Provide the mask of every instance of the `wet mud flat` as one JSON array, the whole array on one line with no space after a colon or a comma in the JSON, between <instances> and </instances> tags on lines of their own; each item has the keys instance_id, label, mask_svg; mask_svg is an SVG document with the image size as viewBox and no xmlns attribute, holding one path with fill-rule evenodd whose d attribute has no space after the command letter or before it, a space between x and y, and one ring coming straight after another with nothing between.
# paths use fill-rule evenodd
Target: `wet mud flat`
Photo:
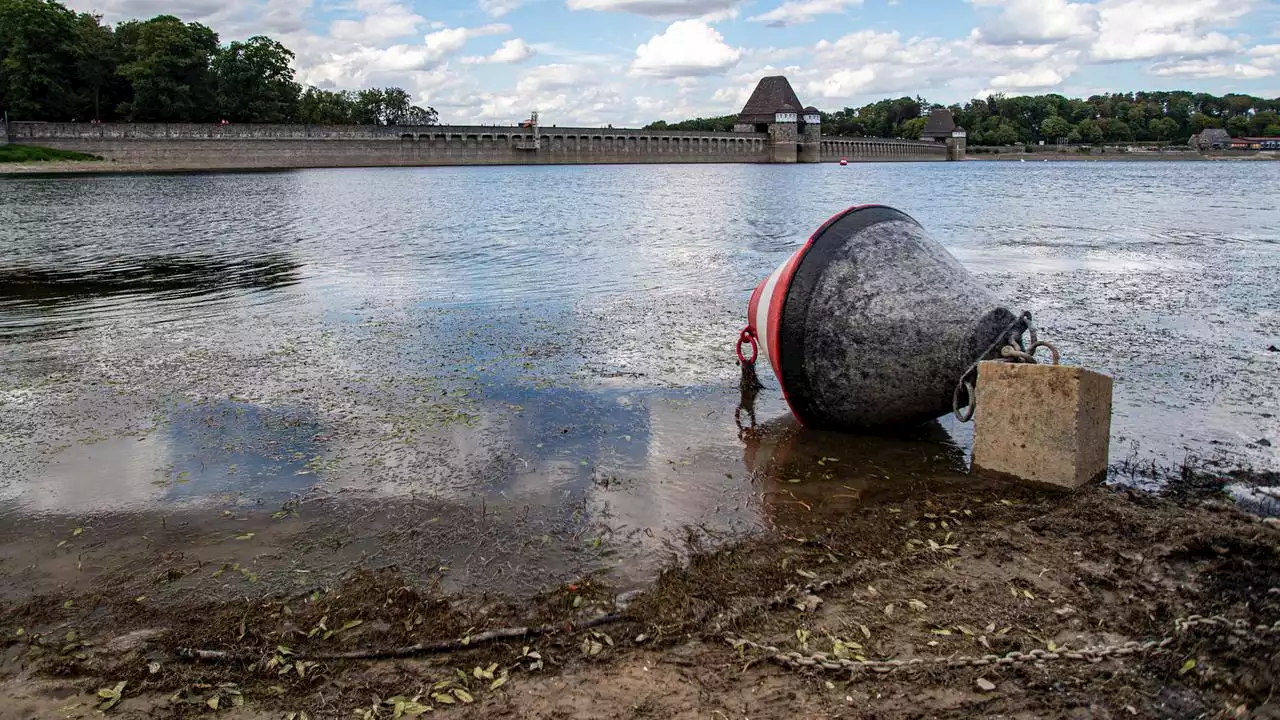
<instances>
[{"instance_id":1,"label":"wet mud flat","mask_svg":"<svg viewBox=\"0 0 1280 720\"><path fill-rule=\"evenodd\" d=\"M692 533L651 585L622 592L604 575L589 573L531 595L443 591L439 583L410 580L398 567L371 562L330 583L276 582L294 569L249 564L168 554L160 546L113 549L130 568L92 584L7 599L0 608L6 717L91 717L99 706L120 717L403 717L430 712L470 717L833 717L837 716L1250 717L1275 711L1272 698L1280 665L1280 526L1224 502L1100 486L1069 494L980 481L949 471L845 488L822 469L842 460L822 457L823 465L783 467L764 490L769 532L717 546ZM89 528L68 533L68 545L88 543Z\"/></svg>"}]
</instances>

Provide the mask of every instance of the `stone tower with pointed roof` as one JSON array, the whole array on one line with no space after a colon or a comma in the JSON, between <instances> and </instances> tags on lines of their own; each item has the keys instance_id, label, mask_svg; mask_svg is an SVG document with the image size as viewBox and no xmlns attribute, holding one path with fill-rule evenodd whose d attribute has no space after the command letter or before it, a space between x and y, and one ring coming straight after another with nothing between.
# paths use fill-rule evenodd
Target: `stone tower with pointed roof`
<instances>
[{"instance_id":1,"label":"stone tower with pointed roof","mask_svg":"<svg viewBox=\"0 0 1280 720\"><path fill-rule=\"evenodd\" d=\"M770 135L772 161L777 163L820 162L821 137L820 114L816 108L803 106L789 82L784 76L770 76L762 78L739 114L734 128L735 132L761 132Z\"/></svg>"},{"instance_id":2,"label":"stone tower with pointed roof","mask_svg":"<svg viewBox=\"0 0 1280 720\"><path fill-rule=\"evenodd\" d=\"M936 108L931 111L921 134L921 139L934 142L945 143L948 149L948 160L964 160L966 153L966 139L967 135L964 129L956 125L952 112L944 108Z\"/></svg>"}]
</instances>

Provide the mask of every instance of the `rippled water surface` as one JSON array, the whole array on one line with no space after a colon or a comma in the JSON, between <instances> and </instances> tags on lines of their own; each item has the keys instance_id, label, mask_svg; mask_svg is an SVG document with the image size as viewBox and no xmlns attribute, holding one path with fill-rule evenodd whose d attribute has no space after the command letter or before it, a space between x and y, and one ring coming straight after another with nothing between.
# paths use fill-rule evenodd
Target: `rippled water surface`
<instances>
[{"instance_id":1,"label":"rippled water surface","mask_svg":"<svg viewBox=\"0 0 1280 720\"><path fill-rule=\"evenodd\" d=\"M1280 469L1280 345L1280 175L1271 163L973 163L763 166L527 167L323 170L272 173L0 178L0 513L15 534L48 531L89 518L128 517L143 527L153 514L181 514L194 526L254 508L277 512L258 539L292 543L307 558L306 537L342 535L343 561L382 559L424 571L455 564L474 582L492 581L504 561L507 581L537 586L545 568L643 570L653 550L697 528L716 535L749 532L769 525L769 507L800 479L854 487L963 470L970 430L947 419L902 441L828 436L791 428L773 382L760 400L761 431L743 436L734 421L737 371L731 350L751 289L830 215L854 203L888 203L914 216L1013 309L1029 309L1070 361L1116 377L1112 457L1176 465L1192 454L1261 469ZM286 522L314 523L289 536Z\"/></svg>"}]
</instances>

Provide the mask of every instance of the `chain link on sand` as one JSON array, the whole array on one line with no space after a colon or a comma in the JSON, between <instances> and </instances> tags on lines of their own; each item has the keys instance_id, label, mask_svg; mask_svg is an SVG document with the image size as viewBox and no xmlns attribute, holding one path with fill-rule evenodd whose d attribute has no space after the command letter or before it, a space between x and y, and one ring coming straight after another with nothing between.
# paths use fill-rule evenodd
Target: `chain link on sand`
<instances>
[{"instance_id":1,"label":"chain link on sand","mask_svg":"<svg viewBox=\"0 0 1280 720\"><path fill-rule=\"evenodd\" d=\"M842 658L823 652L804 654L754 642L743 638L726 637L726 641L736 649L748 648L766 653L770 661L794 670L815 669L822 671L866 671L886 673L905 668L938 667L956 668L961 667L1007 666L1025 663L1044 663L1064 660L1097 663L1106 659L1161 652L1177 640L1178 635L1196 627L1214 627L1238 636L1259 638L1273 634L1280 634L1280 620L1271 625L1254 625L1242 620L1233 620L1220 616L1193 615L1175 621L1175 634L1157 640L1129 641L1121 644L1093 646L1075 650L1064 647L1056 650L1038 649L1010 652L1003 655L959 656L881 660L865 660Z\"/></svg>"}]
</instances>

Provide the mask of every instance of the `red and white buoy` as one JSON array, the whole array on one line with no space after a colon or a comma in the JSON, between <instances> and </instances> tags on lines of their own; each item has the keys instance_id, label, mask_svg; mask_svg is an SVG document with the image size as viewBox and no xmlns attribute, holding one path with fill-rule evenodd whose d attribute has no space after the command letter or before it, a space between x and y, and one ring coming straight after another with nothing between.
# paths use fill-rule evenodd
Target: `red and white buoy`
<instances>
[{"instance_id":1,"label":"red and white buoy","mask_svg":"<svg viewBox=\"0 0 1280 720\"><path fill-rule=\"evenodd\" d=\"M829 219L802 246L756 287L749 301L747 326L739 340L739 356L745 367L753 362L756 348L780 383L785 400L800 423L827 430L925 423L953 410L955 386L977 359L990 354L998 339L1019 328L1022 321L999 302L910 216L883 205L864 205L845 210ZM753 357L748 361L741 352L750 343Z\"/></svg>"},{"instance_id":2,"label":"red and white buoy","mask_svg":"<svg viewBox=\"0 0 1280 720\"><path fill-rule=\"evenodd\" d=\"M844 157L839 160L839 164L842 166L847 166L847 161Z\"/></svg>"}]
</instances>

